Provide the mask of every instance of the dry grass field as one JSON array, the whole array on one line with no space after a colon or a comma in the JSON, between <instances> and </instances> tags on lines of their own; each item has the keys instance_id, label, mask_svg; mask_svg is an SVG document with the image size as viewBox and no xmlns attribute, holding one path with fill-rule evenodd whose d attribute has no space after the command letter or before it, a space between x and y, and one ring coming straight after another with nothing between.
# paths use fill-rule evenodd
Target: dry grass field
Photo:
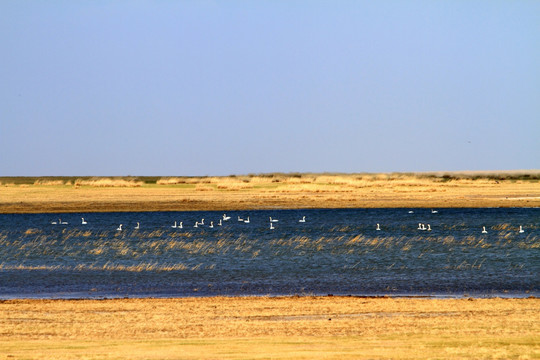
<instances>
[{"instance_id":1,"label":"dry grass field","mask_svg":"<svg viewBox=\"0 0 540 360\"><path fill-rule=\"evenodd\" d=\"M452 359L471 358L502 359L540 359L540 300L535 298L523 299L439 299L330 297L274 297L154 299L77 300L15 300L0 302L0 359L73 359L82 358L111 359L326 359L391 358L400 359Z\"/></svg>"},{"instance_id":2,"label":"dry grass field","mask_svg":"<svg viewBox=\"0 0 540 360\"><path fill-rule=\"evenodd\" d=\"M230 210L282 208L358 208L391 207L540 207L540 170L531 170L523 172L475 173L377 174L276 174L218 177L62 178L0 178L0 213L45 212L141 211Z\"/></svg>"}]
</instances>

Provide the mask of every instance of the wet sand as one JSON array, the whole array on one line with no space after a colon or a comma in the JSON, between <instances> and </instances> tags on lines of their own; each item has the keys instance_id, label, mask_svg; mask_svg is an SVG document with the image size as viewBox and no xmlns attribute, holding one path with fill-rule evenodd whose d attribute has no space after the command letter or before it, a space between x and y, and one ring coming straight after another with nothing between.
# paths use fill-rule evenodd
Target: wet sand
<instances>
[{"instance_id":1,"label":"wet sand","mask_svg":"<svg viewBox=\"0 0 540 360\"><path fill-rule=\"evenodd\" d=\"M443 358L447 359L476 358L540 358L540 299L444 299L337 297L323 297L234 297L159 299L66 300L22 300L4 301L0 303L0 359L24 358L71 359L76 358L123 359L250 359L265 358L310 359L314 358L337 359L382 358L411 359Z\"/></svg>"}]
</instances>

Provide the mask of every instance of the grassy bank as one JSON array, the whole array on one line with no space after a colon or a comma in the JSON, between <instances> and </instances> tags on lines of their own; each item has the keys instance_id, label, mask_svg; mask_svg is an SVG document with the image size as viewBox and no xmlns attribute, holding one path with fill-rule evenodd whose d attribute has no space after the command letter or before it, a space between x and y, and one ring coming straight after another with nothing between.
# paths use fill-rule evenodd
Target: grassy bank
<instances>
[{"instance_id":1,"label":"grassy bank","mask_svg":"<svg viewBox=\"0 0 540 360\"><path fill-rule=\"evenodd\" d=\"M511 172L489 173L474 172L464 173L432 173L410 174L401 173L383 174L268 174L220 177L78 177L0 178L0 213L49 212L136 211L232 210L279 208L358 208L381 207L531 207L540 206L540 171L531 171L525 172Z\"/></svg>"},{"instance_id":2,"label":"grassy bank","mask_svg":"<svg viewBox=\"0 0 540 360\"><path fill-rule=\"evenodd\" d=\"M322 358L329 359L384 358L409 359L443 358L447 359L480 358L516 359L521 358L540 358L540 299L414 299L331 297L251 297L245 298L129 299L105 300L19 300L0 302L0 358L53 359L93 358L106 359L202 359L206 358L237 359L275 358L302 359Z\"/></svg>"},{"instance_id":3,"label":"grassy bank","mask_svg":"<svg viewBox=\"0 0 540 360\"><path fill-rule=\"evenodd\" d=\"M429 179L442 182L460 180L531 181L540 181L540 170L513 170L511 171L489 171L437 172L407 173L355 173L351 174L345 173L271 173L240 175L217 176L118 176L106 177L84 176L49 176L27 177L0 177L0 185L69 185L112 186L138 186L156 184L160 185L210 183L225 182L233 183L237 182L246 183L254 182L293 183L323 183L329 179L339 182L353 183L365 180L394 180Z\"/></svg>"}]
</instances>

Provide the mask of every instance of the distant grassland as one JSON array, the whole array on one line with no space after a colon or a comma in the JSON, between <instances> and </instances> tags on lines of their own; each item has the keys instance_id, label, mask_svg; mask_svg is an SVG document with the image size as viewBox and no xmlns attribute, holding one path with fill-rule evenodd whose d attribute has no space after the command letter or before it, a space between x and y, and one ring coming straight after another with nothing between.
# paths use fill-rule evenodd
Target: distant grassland
<instances>
[{"instance_id":1,"label":"distant grassland","mask_svg":"<svg viewBox=\"0 0 540 360\"><path fill-rule=\"evenodd\" d=\"M224 183L228 184L241 183L315 183L352 184L364 181L429 180L443 182L461 180L528 181L540 181L540 170L514 170L512 171L479 171L445 172L401 173L356 173L352 174L336 173L271 173L240 175L217 176L114 176L110 177L82 176L51 176L29 177L0 177L0 185L57 185L111 187L134 187L153 184L162 185Z\"/></svg>"},{"instance_id":2,"label":"distant grassland","mask_svg":"<svg viewBox=\"0 0 540 360\"><path fill-rule=\"evenodd\" d=\"M527 207L540 206L540 170L521 171L473 172L393 173L359 173L355 174L323 173L281 173L194 177L180 176L73 177L0 177L0 213L41 212L142 211L230 210L290 208L355 208L378 207Z\"/></svg>"}]
</instances>

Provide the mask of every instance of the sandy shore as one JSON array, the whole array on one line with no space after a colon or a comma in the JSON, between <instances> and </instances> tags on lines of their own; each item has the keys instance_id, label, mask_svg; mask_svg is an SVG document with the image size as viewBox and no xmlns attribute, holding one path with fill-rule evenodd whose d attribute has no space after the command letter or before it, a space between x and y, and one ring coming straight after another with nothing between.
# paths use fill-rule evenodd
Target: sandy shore
<instances>
[{"instance_id":1,"label":"sandy shore","mask_svg":"<svg viewBox=\"0 0 540 360\"><path fill-rule=\"evenodd\" d=\"M69 212L123 211L164 211L221 210L320 208L413 208L422 207L431 208L456 207L540 207L540 182L536 180L522 180L498 178L450 178L397 175L307 175L272 177L226 177L167 179L149 184L125 180L65 181L47 182L36 180L35 184L25 184L21 185L6 183L0 186L0 213Z\"/></svg>"},{"instance_id":2,"label":"sandy shore","mask_svg":"<svg viewBox=\"0 0 540 360\"><path fill-rule=\"evenodd\" d=\"M540 299L428 299L340 297L264 297L218 298L89 300L22 300L4 301L0 303L0 359L26 358L71 359L75 358L124 359L251 359L274 358L308 359L315 358L338 359L380 358L412 359L443 358L447 359L468 358L540 358Z\"/></svg>"}]
</instances>

